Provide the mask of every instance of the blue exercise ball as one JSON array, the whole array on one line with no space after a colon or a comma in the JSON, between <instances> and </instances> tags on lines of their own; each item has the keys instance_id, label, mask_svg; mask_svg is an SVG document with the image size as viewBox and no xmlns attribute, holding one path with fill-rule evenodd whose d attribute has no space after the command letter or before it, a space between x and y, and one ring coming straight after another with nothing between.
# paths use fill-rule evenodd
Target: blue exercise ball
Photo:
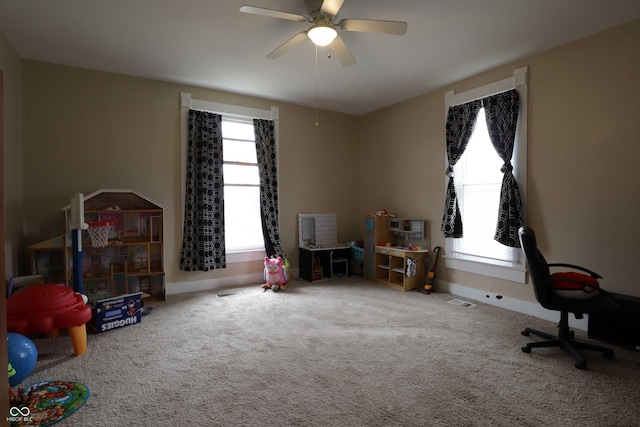
<instances>
[{"instance_id":1,"label":"blue exercise ball","mask_svg":"<svg viewBox=\"0 0 640 427\"><path fill-rule=\"evenodd\" d=\"M11 387L18 385L33 371L36 363L38 354L34 343L28 338L22 335L14 333L7 333L8 360L9 364L8 368L9 382Z\"/></svg>"}]
</instances>

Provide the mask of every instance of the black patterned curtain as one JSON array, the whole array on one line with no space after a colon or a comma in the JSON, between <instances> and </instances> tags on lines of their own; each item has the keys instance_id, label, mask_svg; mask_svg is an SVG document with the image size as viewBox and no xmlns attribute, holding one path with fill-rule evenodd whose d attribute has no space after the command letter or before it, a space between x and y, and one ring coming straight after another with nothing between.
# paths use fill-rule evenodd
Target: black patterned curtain
<instances>
[{"instance_id":1,"label":"black patterned curtain","mask_svg":"<svg viewBox=\"0 0 640 427\"><path fill-rule=\"evenodd\" d=\"M286 260L286 257L282 249L279 234L278 201L277 159L274 122L270 120L258 119L253 119L254 126L255 138L260 179L260 195L261 217L264 240L266 252L268 257L279 256Z\"/></svg>"},{"instance_id":2,"label":"black patterned curtain","mask_svg":"<svg viewBox=\"0 0 640 427\"><path fill-rule=\"evenodd\" d=\"M223 156L221 116L206 111L189 110L188 123L188 139L183 240L180 264L180 269L186 271L208 271L212 269L226 268L226 257L224 227L224 199Z\"/></svg>"},{"instance_id":3,"label":"black patterned curtain","mask_svg":"<svg viewBox=\"0 0 640 427\"><path fill-rule=\"evenodd\" d=\"M514 89L484 98L482 102L485 109L488 132L493 146L504 163L501 169L504 175L501 188L499 212L496 231L494 239L504 245L511 247L520 247L518 230L524 223L524 216L520 191L516 180L512 172L513 168L511 160L513 154L519 109L519 95L517 90Z\"/></svg>"},{"instance_id":4,"label":"black patterned curtain","mask_svg":"<svg viewBox=\"0 0 640 427\"><path fill-rule=\"evenodd\" d=\"M463 234L462 218L460 214L454 182L454 167L464 152L466 148L474 129L479 109L483 106L480 100L450 107L448 113L446 127L446 148L448 164L446 173L449 178L448 181L445 206L441 228L446 238L460 238Z\"/></svg>"}]
</instances>

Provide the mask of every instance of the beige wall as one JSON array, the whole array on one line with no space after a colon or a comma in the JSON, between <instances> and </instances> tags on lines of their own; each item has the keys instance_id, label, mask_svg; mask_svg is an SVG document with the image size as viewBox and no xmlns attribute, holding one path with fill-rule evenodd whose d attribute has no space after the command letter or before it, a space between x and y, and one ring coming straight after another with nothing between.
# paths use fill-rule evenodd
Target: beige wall
<instances>
[{"instance_id":1,"label":"beige wall","mask_svg":"<svg viewBox=\"0 0 640 427\"><path fill-rule=\"evenodd\" d=\"M24 253L22 230L23 206L22 202L23 182L22 135L22 90L21 60L5 36L0 31L0 69L3 73L4 136L3 147L4 184L5 228L5 277L9 278L18 274L19 254Z\"/></svg>"},{"instance_id":2,"label":"beige wall","mask_svg":"<svg viewBox=\"0 0 640 427\"><path fill-rule=\"evenodd\" d=\"M192 98L268 110L272 104L280 107L280 203L281 237L285 251L293 265L297 267L297 214L305 212L334 212L338 214L339 236L342 240L355 239L357 230L357 117L320 111L320 127L315 127L315 110L249 97L151 80L32 61L24 61L24 79L25 241L31 244L64 232L63 214L59 211L76 192L89 193L101 188L132 188L159 202L165 209L165 267L168 292L175 293L180 283L263 273L262 261L240 264L229 264L227 269L210 272L181 272L178 267L181 243L180 142L180 91L191 92Z\"/></svg>"},{"instance_id":3,"label":"beige wall","mask_svg":"<svg viewBox=\"0 0 640 427\"><path fill-rule=\"evenodd\" d=\"M524 66L529 68L528 167L528 192L526 201L528 224L535 229L541 248L550 262L566 262L584 265L593 269L604 277L603 285L614 291L640 296L640 287L633 278L636 264L640 258L640 232L636 223L640 206L640 174L636 164L640 156L638 131L640 86L640 21L636 21L491 71L363 117L360 122L359 141L361 154L359 207L361 216L383 208L396 213L430 219L431 247L445 244L440 228L444 200L445 176L444 130L445 126L444 93L450 90L460 92L511 76L514 69ZM533 301L531 286L446 269L443 265L439 272L441 280L493 293Z\"/></svg>"},{"instance_id":4,"label":"beige wall","mask_svg":"<svg viewBox=\"0 0 640 427\"><path fill-rule=\"evenodd\" d=\"M514 68L529 66L529 147L527 207L530 225L537 230L541 246L550 260L585 264L605 276L605 284L612 290L640 296L640 290L631 277L631 267L640 256L639 235L634 223L640 203L640 175L632 163L639 157L636 100L640 94L640 20L502 67L362 117L320 111L320 127L316 127L313 109L211 90L25 60L22 66L24 114L24 244L31 244L64 231L61 209L76 191L88 193L100 188L132 188L149 196L165 206L167 245L165 253L168 287L178 287L180 283L261 273L262 263L234 264L224 271L187 273L177 270L180 242L180 159L179 92L191 92L193 98L257 108L280 107L280 211L283 245L293 264L297 267L297 213L337 212L340 241L363 237L363 216L384 208L401 215L427 218L432 247L444 244L440 227L444 197L444 93L449 90L462 91L510 76ZM497 294L533 301L532 287L442 268L439 277L446 281ZM0 53L6 55L6 43L0 45Z\"/></svg>"}]
</instances>

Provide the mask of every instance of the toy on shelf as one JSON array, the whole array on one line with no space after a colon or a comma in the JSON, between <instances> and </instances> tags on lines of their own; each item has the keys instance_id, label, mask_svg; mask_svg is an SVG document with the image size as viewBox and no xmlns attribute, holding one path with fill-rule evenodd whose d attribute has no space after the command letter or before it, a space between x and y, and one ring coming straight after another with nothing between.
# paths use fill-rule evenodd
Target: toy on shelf
<instances>
[{"instance_id":1,"label":"toy on shelf","mask_svg":"<svg viewBox=\"0 0 640 427\"><path fill-rule=\"evenodd\" d=\"M264 270L264 279L266 283L261 286L264 290L270 289L276 292L284 289L289 280L288 273L288 261L283 261L281 257L273 258L265 257L264 262L265 269Z\"/></svg>"}]
</instances>

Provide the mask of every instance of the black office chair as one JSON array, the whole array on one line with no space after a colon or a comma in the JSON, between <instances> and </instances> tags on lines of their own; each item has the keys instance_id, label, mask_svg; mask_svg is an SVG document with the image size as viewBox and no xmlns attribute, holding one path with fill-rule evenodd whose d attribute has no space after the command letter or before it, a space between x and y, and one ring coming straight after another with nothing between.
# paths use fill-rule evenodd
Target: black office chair
<instances>
[{"instance_id":1,"label":"black office chair","mask_svg":"<svg viewBox=\"0 0 640 427\"><path fill-rule=\"evenodd\" d=\"M577 319L583 318L583 314L611 312L615 310L615 300L604 290L600 288L597 280L603 278L597 274L585 268L570 264L548 264L540 251L538 250L534 231L527 227L520 227L519 236L523 252L526 258L534 288L536 298L543 307L552 310L560 311L559 331L557 336L529 328L524 329L521 333L525 336L533 334L546 340L529 343L521 349L524 353L530 353L533 347L559 347L577 360L575 367L579 369L586 369L588 361L575 349L583 349L601 352L604 358L611 359L614 354L612 349L574 340L574 331L570 330L568 322L569 313L573 313ZM562 272L551 274L550 267L566 267L576 271Z\"/></svg>"}]
</instances>

